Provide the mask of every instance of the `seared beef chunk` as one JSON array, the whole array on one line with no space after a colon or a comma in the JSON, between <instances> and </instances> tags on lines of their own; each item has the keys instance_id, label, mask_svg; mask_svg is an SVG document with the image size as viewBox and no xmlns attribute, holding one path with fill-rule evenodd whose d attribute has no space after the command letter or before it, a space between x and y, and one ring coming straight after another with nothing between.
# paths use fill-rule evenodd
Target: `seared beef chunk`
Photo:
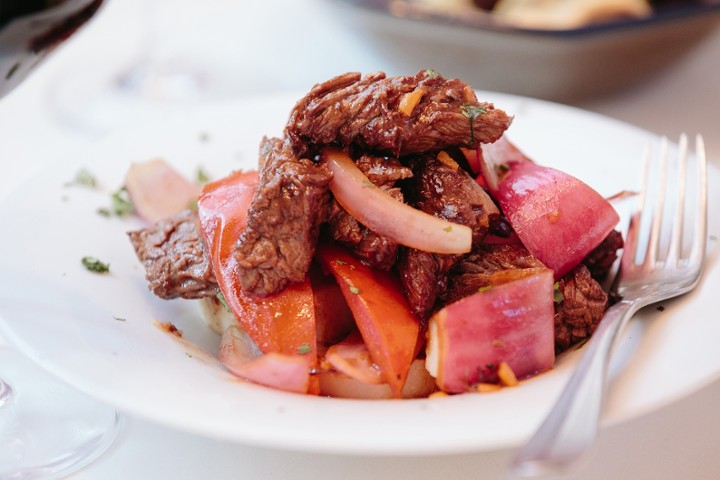
<instances>
[{"instance_id":1,"label":"seared beef chunk","mask_svg":"<svg viewBox=\"0 0 720 480\"><path fill-rule=\"evenodd\" d=\"M606 311L608 298L599 283L590 275L590 271L582 264L581 264L562 278L558 283L559 291L562 295L562 302L556 303L555 314L555 348L557 354L575 344L590 337Z\"/></svg>"},{"instance_id":2,"label":"seared beef chunk","mask_svg":"<svg viewBox=\"0 0 720 480\"><path fill-rule=\"evenodd\" d=\"M422 71L413 76L387 77L381 72L362 76L358 73L347 73L315 86L307 95L298 102L291 113L285 132L299 156L305 154L311 144L321 145L330 144L345 146L353 144L398 157L414 153L440 150L450 146L467 146L476 143L491 143L498 139L511 123L512 118L489 103L479 102L472 88L459 80L448 80L431 71Z\"/></svg>"},{"instance_id":3,"label":"seared beef chunk","mask_svg":"<svg viewBox=\"0 0 720 480\"><path fill-rule=\"evenodd\" d=\"M599 246L589 253L587 257L583 260L583 264L588 268L592 277L600 281L604 280L612 266L617 258L617 251L624 246L624 242L621 233L616 230L612 230Z\"/></svg>"},{"instance_id":4,"label":"seared beef chunk","mask_svg":"<svg viewBox=\"0 0 720 480\"><path fill-rule=\"evenodd\" d=\"M472 231L472 246L478 246L492 225L499 219L499 209L486 192L467 172L462 169L443 151L436 155L425 155L408 160L414 176L406 182L405 189L407 201L415 207L424 212L452 222L468 226Z\"/></svg>"},{"instance_id":5,"label":"seared beef chunk","mask_svg":"<svg viewBox=\"0 0 720 480\"><path fill-rule=\"evenodd\" d=\"M425 252L410 248L401 248L398 257L397 265L405 295L408 301L411 311L422 320L427 319L432 313L437 300L445 291L447 286L447 273L461 256L457 255L444 255Z\"/></svg>"},{"instance_id":6,"label":"seared beef chunk","mask_svg":"<svg viewBox=\"0 0 720 480\"><path fill-rule=\"evenodd\" d=\"M444 158L442 151L437 158L429 155L416 158L410 161L414 177L407 181L406 196L408 203L425 212L452 222L468 226L472 229L473 239L473 246L478 246L492 224L499 218L498 209L478 183L464 171L450 161L441 161L437 159ZM404 248L399 258L398 267L405 293L413 312L421 318L426 318L431 312L438 297L444 294L447 273L463 256L430 253L410 248Z\"/></svg>"},{"instance_id":7,"label":"seared beef chunk","mask_svg":"<svg viewBox=\"0 0 720 480\"><path fill-rule=\"evenodd\" d=\"M492 285L492 277L495 272L518 269L546 268L538 259L528 252L524 246L515 244L488 244L482 245L469 255L461 260L450 272L448 289L443 299L445 303L451 303L471 294L477 293L479 289Z\"/></svg>"},{"instance_id":8,"label":"seared beef chunk","mask_svg":"<svg viewBox=\"0 0 720 480\"><path fill-rule=\"evenodd\" d=\"M196 224L197 218L194 212L187 210L172 217L158 222L153 227L127 233L139 259L145 268L150 290L159 297L169 299L180 297L190 299L195 299L215 295L219 289L208 258L204 253L203 243L199 235Z\"/></svg>"},{"instance_id":9,"label":"seared beef chunk","mask_svg":"<svg viewBox=\"0 0 720 480\"><path fill-rule=\"evenodd\" d=\"M395 263L398 244L389 238L376 234L361 224L334 200L331 205L328 220L328 231L334 240L351 248L357 256L373 267L383 270L389 270ZM403 195L400 188L394 186L397 181L411 177L412 173L410 169L401 165L397 159L390 157L378 157L365 154L356 160L356 164L372 183L385 191L398 201L403 202Z\"/></svg>"},{"instance_id":10,"label":"seared beef chunk","mask_svg":"<svg viewBox=\"0 0 720 480\"><path fill-rule=\"evenodd\" d=\"M289 142L278 139L264 141L261 156L265 160L260 173L258 189L248 211L248 224L238 241L235 253L241 286L245 292L263 296L278 292L291 282L298 282L304 279L315 251L320 225L326 219L329 196L329 185L332 175L326 166L307 159L299 159L293 152Z\"/></svg>"}]
</instances>

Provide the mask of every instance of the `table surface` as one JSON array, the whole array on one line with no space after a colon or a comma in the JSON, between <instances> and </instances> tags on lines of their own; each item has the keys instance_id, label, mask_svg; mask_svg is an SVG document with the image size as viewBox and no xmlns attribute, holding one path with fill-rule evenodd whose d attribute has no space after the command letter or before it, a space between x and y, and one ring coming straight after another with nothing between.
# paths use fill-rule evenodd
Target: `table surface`
<instances>
[{"instance_id":1,"label":"table surface","mask_svg":"<svg viewBox=\"0 0 720 480\"><path fill-rule=\"evenodd\" d=\"M79 102L65 111L57 94L69 77L80 83L136 59L168 58L199 59L191 66L211 72L203 81L212 87L212 95L197 102L291 90L303 91L316 82L347 70L394 72L393 61L381 49L369 47L361 35L340 23L325 0L238 2L233 6L218 0L176 9L166 0L146 3L136 0L110 2L92 23L48 60L26 82L4 100L0 111L1 153L3 173L0 177L0 199L49 163L58 152L72 151L98 138L105 131L132 120L131 112L124 118L107 118L90 104ZM118 441L99 460L71 477L76 479L233 478L273 479L364 478L421 479L452 478L505 478L509 450L464 455L410 458L322 455L283 451L226 443L163 427L141 419L127 417ZM715 414L720 398L720 382L714 382L697 392L670 405L630 421L603 429L592 455L580 470L562 478L720 479L720 415ZM575 101L576 106L632 123L649 131L675 138L682 132L705 134L710 161L720 166L720 128L716 117L720 107L720 28L670 70L661 73L638 86L600 98ZM157 97L145 107L148 113L175 108L178 99ZM418 70L432 63L432 58L416 58ZM174 92L182 93L183 84L173 84ZM171 68L186 68L181 60ZM158 47L148 51L147 41Z\"/></svg>"}]
</instances>

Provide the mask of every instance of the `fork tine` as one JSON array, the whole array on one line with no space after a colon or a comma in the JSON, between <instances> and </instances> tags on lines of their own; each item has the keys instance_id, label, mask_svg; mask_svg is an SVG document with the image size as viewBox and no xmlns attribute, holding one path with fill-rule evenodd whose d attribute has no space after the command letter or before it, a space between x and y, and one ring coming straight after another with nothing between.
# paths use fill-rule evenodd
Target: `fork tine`
<instances>
[{"instance_id":1,"label":"fork tine","mask_svg":"<svg viewBox=\"0 0 720 480\"><path fill-rule=\"evenodd\" d=\"M689 257L689 262L694 265L698 265L702 268L706 251L707 233L707 160L703 138L699 133L696 137L695 153L698 165L698 211L695 220L694 231L695 237L693 240L692 250Z\"/></svg>"},{"instance_id":2,"label":"fork tine","mask_svg":"<svg viewBox=\"0 0 720 480\"><path fill-rule=\"evenodd\" d=\"M666 264L671 267L675 266L682 255L683 245L684 221L686 205L686 186L688 151L688 140L687 135L683 133L680 136L678 144L677 167L677 204L672 229L672 236L666 259Z\"/></svg>"},{"instance_id":3,"label":"fork tine","mask_svg":"<svg viewBox=\"0 0 720 480\"><path fill-rule=\"evenodd\" d=\"M643 268L647 270L653 268L658 256L660 249L660 237L667 185L667 167L669 150L667 137L662 137L660 147L660 155L659 178L657 182L658 188L656 194L654 209L651 221L650 230L645 258L643 264ZM650 183L650 176L648 170L646 173L645 181ZM643 188L647 193L650 186L647 182ZM652 161L648 159L648 164Z\"/></svg>"},{"instance_id":4,"label":"fork tine","mask_svg":"<svg viewBox=\"0 0 720 480\"><path fill-rule=\"evenodd\" d=\"M642 180L637 203L635 208L631 215L625 241L624 252L621 259L621 266L622 270L631 270L634 266L639 264L638 259L639 253L639 238L641 229L643 225L642 218L643 212L647 210L648 198L648 190L650 182L650 162L652 157L652 153L649 145L646 145L643 154ZM621 276L618 274L616 281Z\"/></svg>"}]
</instances>

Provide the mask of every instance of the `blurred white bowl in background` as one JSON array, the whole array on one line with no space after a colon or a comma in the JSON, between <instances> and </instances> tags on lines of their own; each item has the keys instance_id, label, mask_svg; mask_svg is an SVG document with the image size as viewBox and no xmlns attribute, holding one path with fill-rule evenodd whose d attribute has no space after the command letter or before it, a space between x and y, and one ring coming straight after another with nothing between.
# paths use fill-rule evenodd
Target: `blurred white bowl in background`
<instances>
[{"instance_id":1,"label":"blurred white bowl in background","mask_svg":"<svg viewBox=\"0 0 720 480\"><path fill-rule=\"evenodd\" d=\"M720 21L720 2L713 1L702 4L664 7L645 17L612 21L577 28L552 30L539 28L517 27L501 21L498 16L478 9L433 9L423 2L407 0L333 0L336 17L365 40L369 46L386 57L403 73L430 67L449 77L459 77L479 89L499 91L559 101L573 101L605 94L638 84L672 66L713 31Z\"/></svg>"}]
</instances>

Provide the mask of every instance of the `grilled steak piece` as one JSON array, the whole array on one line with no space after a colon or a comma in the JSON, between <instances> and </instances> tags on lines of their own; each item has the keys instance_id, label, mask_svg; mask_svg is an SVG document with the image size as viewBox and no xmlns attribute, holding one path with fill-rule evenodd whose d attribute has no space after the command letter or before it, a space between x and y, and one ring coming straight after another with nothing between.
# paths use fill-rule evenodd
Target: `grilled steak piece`
<instances>
[{"instance_id":1,"label":"grilled steak piece","mask_svg":"<svg viewBox=\"0 0 720 480\"><path fill-rule=\"evenodd\" d=\"M608 297L598 282L592 277L588 268L581 264L558 281L559 291L562 295L562 301L555 305L555 347L556 353L560 353L576 343L589 338L604 315L608 305Z\"/></svg>"},{"instance_id":2,"label":"grilled steak piece","mask_svg":"<svg viewBox=\"0 0 720 480\"><path fill-rule=\"evenodd\" d=\"M479 245L492 224L496 222L499 216L499 211L488 195L476 181L450 160L441 161L437 158L445 158L442 152L436 158L430 155L414 158L410 162L414 177L408 181L405 190L408 203L425 212L452 222L468 226L472 229L473 246ZM403 286L412 311L421 318L426 318L431 312L438 297L444 296L447 272L464 256L431 253L409 248L403 248L397 264Z\"/></svg>"},{"instance_id":3,"label":"grilled steak piece","mask_svg":"<svg viewBox=\"0 0 720 480\"><path fill-rule=\"evenodd\" d=\"M612 230L608 235L601 243L601 244L588 254L583 263L589 270L592 277L600 281L604 280L607 276L612 266L618 257L617 251L624 246L624 241L620 232L616 230Z\"/></svg>"},{"instance_id":4,"label":"grilled steak piece","mask_svg":"<svg viewBox=\"0 0 720 480\"><path fill-rule=\"evenodd\" d=\"M320 225L327 216L329 197L329 185L332 175L325 165L297 157L288 142L280 139L263 141L261 156L263 164L260 174L259 185L248 211L248 224L238 240L234 255L238 263L239 278L243 290L247 293L264 296L278 292L289 283L303 281L308 270L316 248Z\"/></svg>"},{"instance_id":5,"label":"grilled steak piece","mask_svg":"<svg viewBox=\"0 0 720 480\"><path fill-rule=\"evenodd\" d=\"M128 232L129 237L138 258L142 263L146 271L146 278L149 283L148 288L156 295L165 299L178 298L195 299L215 295L219 289L209 260L204 251L204 246L197 229L197 215L188 209L174 216L160 221L150 228Z\"/></svg>"},{"instance_id":6,"label":"grilled steak piece","mask_svg":"<svg viewBox=\"0 0 720 480\"><path fill-rule=\"evenodd\" d=\"M414 153L439 150L452 146L472 146L475 142L490 143L498 139L509 126L513 118L489 103L479 102L472 88L460 80L443 78L434 72L425 70L411 76L388 77L381 72L364 75L350 72L316 85L292 110L285 132L298 155L304 155L312 144L336 144L344 147L352 144L398 157Z\"/></svg>"},{"instance_id":7,"label":"grilled steak piece","mask_svg":"<svg viewBox=\"0 0 720 480\"><path fill-rule=\"evenodd\" d=\"M442 300L446 303L451 303L471 294L477 293L479 289L492 285L492 276L495 272L516 269L543 268L546 267L523 246L516 244L489 244L482 245L460 261L449 273L448 289Z\"/></svg>"},{"instance_id":8,"label":"grilled steak piece","mask_svg":"<svg viewBox=\"0 0 720 480\"><path fill-rule=\"evenodd\" d=\"M328 233L335 241L349 247L360 258L373 267L388 271L395 263L398 244L389 238L377 234L361 224L333 199L328 218ZM399 187L395 187L396 181L412 177L412 170L400 164L397 159L390 157L380 157L364 154L354 162L372 183L388 193L398 201L403 202L403 195Z\"/></svg>"}]
</instances>

